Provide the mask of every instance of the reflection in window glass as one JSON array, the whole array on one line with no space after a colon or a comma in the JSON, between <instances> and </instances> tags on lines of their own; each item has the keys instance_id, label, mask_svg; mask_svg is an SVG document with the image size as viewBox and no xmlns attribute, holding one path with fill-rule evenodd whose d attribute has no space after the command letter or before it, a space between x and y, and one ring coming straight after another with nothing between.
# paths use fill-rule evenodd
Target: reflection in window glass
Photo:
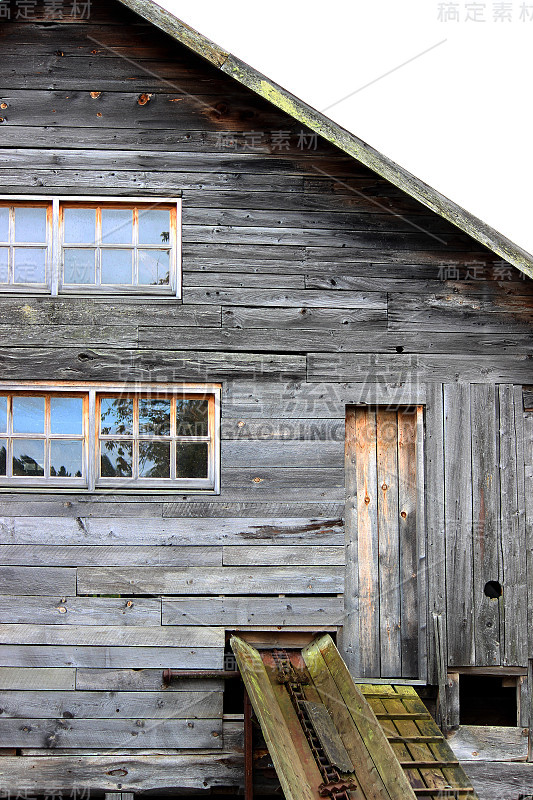
<instances>
[{"instance_id":1,"label":"reflection in window glass","mask_svg":"<svg viewBox=\"0 0 533 800\"><path fill-rule=\"evenodd\" d=\"M17 476L34 477L42 477L44 474L44 440L21 440L13 439L13 475Z\"/></svg>"},{"instance_id":2,"label":"reflection in window glass","mask_svg":"<svg viewBox=\"0 0 533 800\"><path fill-rule=\"evenodd\" d=\"M131 442L122 442L104 441L101 445L101 477L132 478L132 457L133 447Z\"/></svg>"},{"instance_id":3,"label":"reflection in window glass","mask_svg":"<svg viewBox=\"0 0 533 800\"><path fill-rule=\"evenodd\" d=\"M14 396L12 400L13 406L13 433L44 433L45 419L45 397L21 396Z\"/></svg>"},{"instance_id":4,"label":"reflection in window glass","mask_svg":"<svg viewBox=\"0 0 533 800\"><path fill-rule=\"evenodd\" d=\"M141 441L139 444L139 477L144 478L170 478L170 442L151 442Z\"/></svg>"},{"instance_id":5,"label":"reflection in window glass","mask_svg":"<svg viewBox=\"0 0 533 800\"><path fill-rule=\"evenodd\" d=\"M170 210L154 209L143 211L139 210L139 243L142 245L162 245L167 244L170 240Z\"/></svg>"},{"instance_id":6,"label":"reflection in window glass","mask_svg":"<svg viewBox=\"0 0 533 800\"><path fill-rule=\"evenodd\" d=\"M101 423L101 435L133 435L133 400L128 398L112 397L105 397L101 399L100 409Z\"/></svg>"},{"instance_id":7,"label":"reflection in window glass","mask_svg":"<svg viewBox=\"0 0 533 800\"><path fill-rule=\"evenodd\" d=\"M51 440L50 477L82 477L82 460L83 446L81 441L57 440Z\"/></svg>"},{"instance_id":8,"label":"reflection in window glass","mask_svg":"<svg viewBox=\"0 0 533 800\"><path fill-rule=\"evenodd\" d=\"M133 254L131 250L122 250L114 249L112 250L102 250L101 259L101 280L102 284L132 284L132 266Z\"/></svg>"},{"instance_id":9,"label":"reflection in window glass","mask_svg":"<svg viewBox=\"0 0 533 800\"><path fill-rule=\"evenodd\" d=\"M74 248L70 248L64 251L64 284L95 284L95 251Z\"/></svg>"},{"instance_id":10,"label":"reflection in window glass","mask_svg":"<svg viewBox=\"0 0 533 800\"><path fill-rule=\"evenodd\" d=\"M6 476L7 456L7 440L3 439L0 439L0 476Z\"/></svg>"},{"instance_id":11,"label":"reflection in window glass","mask_svg":"<svg viewBox=\"0 0 533 800\"><path fill-rule=\"evenodd\" d=\"M208 436L208 401L201 399L177 399L177 432L178 436Z\"/></svg>"},{"instance_id":12,"label":"reflection in window glass","mask_svg":"<svg viewBox=\"0 0 533 800\"><path fill-rule=\"evenodd\" d=\"M7 433L7 396L0 396L0 433Z\"/></svg>"},{"instance_id":13,"label":"reflection in window glass","mask_svg":"<svg viewBox=\"0 0 533 800\"><path fill-rule=\"evenodd\" d=\"M170 400L166 399L145 399L141 398L139 401L139 431L141 435L156 436L170 436Z\"/></svg>"},{"instance_id":14,"label":"reflection in window glass","mask_svg":"<svg viewBox=\"0 0 533 800\"><path fill-rule=\"evenodd\" d=\"M8 248L0 248L0 283L7 283L9 279L9 252Z\"/></svg>"},{"instance_id":15,"label":"reflection in window glass","mask_svg":"<svg viewBox=\"0 0 533 800\"><path fill-rule=\"evenodd\" d=\"M208 447L207 443L177 443L176 460L176 474L178 478L207 478L208 474Z\"/></svg>"},{"instance_id":16,"label":"reflection in window glass","mask_svg":"<svg viewBox=\"0 0 533 800\"><path fill-rule=\"evenodd\" d=\"M70 244L94 244L96 233L96 209L72 208L66 208L64 211L64 242Z\"/></svg>"},{"instance_id":17,"label":"reflection in window glass","mask_svg":"<svg viewBox=\"0 0 533 800\"><path fill-rule=\"evenodd\" d=\"M46 278L46 249L42 248L24 248L18 247L14 249L14 283L44 283Z\"/></svg>"},{"instance_id":18,"label":"reflection in window glass","mask_svg":"<svg viewBox=\"0 0 533 800\"><path fill-rule=\"evenodd\" d=\"M15 242L20 243L43 243L47 241L46 228L47 208L33 208L15 207Z\"/></svg>"},{"instance_id":19,"label":"reflection in window glass","mask_svg":"<svg viewBox=\"0 0 533 800\"><path fill-rule=\"evenodd\" d=\"M102 240L103 244L131 244L133 239L133 214L132 210L103 208L101 213L102 215Z\"/></svg>"},{"instance_id":20,"label":"reflection in window glass","mask_svg":"<svg viewBox=\"0 0 533 800\"><path fill-rule=\"evenodd\" d=\"M9 243L9 208L4 207L0 207L0 242L5 243Z\"/></svg>"},{"instance_id":21,"label":"reflection in window glass","mask_svg":"<svg viewBox=\"0 0 533 800\"><path fill-rule=\"evenodd\" d=\"M138 250L139 266L139 284L156 286L165 285L169 285L170 277L170 251L148 250Z\"/></svg>"},{"instance_id":22,"label":"reflection in window glass","mask_svg":"<svg viewBox=\"0 0 533 800\"><path fill-rule=\"evenodd\" d=\"M51 404L51 434L81 435L83 432L83 402L82 398L70 397L52 397L50 402Z\"/></svg>"}]
</instances>

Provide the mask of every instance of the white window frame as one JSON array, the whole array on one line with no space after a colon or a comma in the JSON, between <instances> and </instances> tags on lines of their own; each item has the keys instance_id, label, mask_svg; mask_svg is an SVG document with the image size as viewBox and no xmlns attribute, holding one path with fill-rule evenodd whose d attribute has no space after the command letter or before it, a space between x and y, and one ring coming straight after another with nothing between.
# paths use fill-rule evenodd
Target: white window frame
<instances>
[{"instance_id":1,"label":"white window frame","mask_svg":"<svg viewBox=\"0 0 533 800\"><path fill-rule=\"evenodd\" d=\"M131 494L193 492L220 494L220 419L221 385L189 383L178 384L160 383L117 384L110 382L69 382L51 383L42 381L36 382L0 382L0 394L18 394L80 396L84 397L83 452L85 478L41 477L37 479L23 476L0 476L0 490L30 489L34 491L54 490L101 493L107 491ZM99 421L96 416L99 397L112 394L146 396L209 397L208 478L145 479L133 478L100 478L100 448ZM17 435L16 439L40 439L42 435ZM187 442L207 441L202 437L190 436L183 440ZM64 435L65 439L75 439L80 437Z\"/></svg>"},{"instance_id":2,"label":"white window frame","mask_svg":"<svg viewBox=\"0 0 533 800\"><path fill-rule=\"evenodd\" d=\"M19 205L41 203L51 208L51 220L48 230L48 247L46 271L46 284L0 284L0 293L28 293L45 294L53 296L125 296L182 299L182 197L146 196L133 197L73 195L0 195L0 203L4 206L10 204ZM104 206L107 204L116 206L167 205L175 206L176 220L175 241L172 245L169 286L145 286L121 284L92 285L91 284L62 286L63 265L63 248L61 224L61 210L64 204L78 204L82 207L97 204Z\"/></svg>"}]
</instances>

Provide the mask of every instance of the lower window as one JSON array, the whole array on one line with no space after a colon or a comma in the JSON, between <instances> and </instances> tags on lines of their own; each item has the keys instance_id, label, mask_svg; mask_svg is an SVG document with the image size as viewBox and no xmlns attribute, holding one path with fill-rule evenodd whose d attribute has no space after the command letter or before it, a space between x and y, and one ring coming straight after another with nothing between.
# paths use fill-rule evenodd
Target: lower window
<instances>
[{"instance_id":1,"label":"lower window","mask_svg":"<svg viewBox=\"0 0 533 800\"><path fill-rule=\"evenodd\" d=\"M219 490L219 443L220 387L212 385L185 385L177 387L154 385L146 387L70 385L53 386L20 384L0 387L0 486L54 487L100 489L173 488Z\"/></svg>"}]
</instances>

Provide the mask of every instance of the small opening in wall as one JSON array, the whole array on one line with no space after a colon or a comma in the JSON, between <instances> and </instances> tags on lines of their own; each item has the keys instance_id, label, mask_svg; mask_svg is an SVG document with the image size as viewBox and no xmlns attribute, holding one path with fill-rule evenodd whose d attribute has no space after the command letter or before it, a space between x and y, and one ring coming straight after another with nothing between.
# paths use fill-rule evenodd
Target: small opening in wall
<instances>
[{"instance_id":1,"label":"small opening in wall","mask_svg":"<svg viewBox=\"0 0 533 800\"><path fill-rule=\"evenodd\" d=\"M497 581L488 581L485 585L484 589L484 593L488 598L495 599L502 597L503 590L501 584Z\"/></svg>"},{"instance_id":2,"label":"small opening in wall","mask_svg":"<svg viewBox=\"0 0 533 800\"><path fill-rule=\"evenodd\" d=\"M508 687L509 680L502 676L485 676L460 674L460 725L478 725L515 727L517 723L517 691L516 684Z\"/></svg>"}]
</instances>

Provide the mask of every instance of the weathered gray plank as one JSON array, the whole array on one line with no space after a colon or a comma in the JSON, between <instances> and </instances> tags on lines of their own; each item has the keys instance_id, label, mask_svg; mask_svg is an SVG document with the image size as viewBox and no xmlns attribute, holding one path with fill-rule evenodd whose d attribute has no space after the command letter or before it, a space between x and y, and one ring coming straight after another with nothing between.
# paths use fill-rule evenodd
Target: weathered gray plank
<instances>
[{"instance_id":1,"label":"weathered gray plank","mask_svg":"<svg viewBox=\"0 0 533 800\"><path fill-rule=\"evenodd\" d=\"M502 645L504 664L522 666L527 663L527 613L528 601L525 528L522 510L523 506L523 450L519 462L517 449L521 430L522 403L518 403L515 409L515 395L513 386L503 384L499 389L500 449L501 533L501 545L503 568L503 596Z\"/></svg>"},{"instance_id":2,"label":"weathered gray plank","mask_svg":"<svg viewBox=\"0 0 533 800\"><path fill-rule=\"evenodd\" d=\"M155 692L85 691L81 692L39 691L10 691L3 694L1 700L3 712L1 718L32 719L127 719L146 718L153 719L222 719L222 692L207 691Z\"/></svg>"},{"instance_id":3,"label":"weathered gray plank","mask_svg":"<svg viewBox=\"0 0 533 800\"><path fill-rule=\"evenodd\" d=\"M76 570L71 568L41 567L0 566L0 590L2 594L11 595L15 594L22 595L76 595Z\"/></svg>"},{"instance_id":4,"label":"weathered gray plank","mask_svg":"<svg viewBox=\"0 0 533 800\"><path fill-rule=\"evenodd\" d=\"M510 295L502 292L498 294L498 302L494 298L470 297L451 292L423 297L403 293L389 295L389 329L397 331L421 330L442 331L452 330L459 331L473 331L482 326L485 331L500 332L513 329L527 331L531 326L531 315L524 311L532 305L529 288L525 288L522 296Z\"/></svg>"},{"instance_id":5,"label":"weathered gray plank","mask_svg":"<svg viewBox=\"0 0 533 800\"><path fill-rule=\"evenodd\" d=\"M152 669L88 668L78 667L76 671L76 678L75 685L76 691L114 692L159 692L163 689L165 693L172 692L222 692L224 688L224 681L219 679L186 678L174 679L167 684L163 679L163 673L161 669Z\"/></svg>"},{"instance_id":6,"label":"weathered gray plank","mask_svg":"<svg viewBox=\"0 0 533 800\"><path fill-rule=\"evenodd\" d=\"M48 750L58 747L97 747L103 749L112 749L116 747L140 748L161 747L176 747L186 749L198 749L203 748L216 749L222 747L222 720L212 719L196 719L192 722L185 719L99 719L96 725L93 719L15 720L1 718L0 723L0 736L7 747L42 747Z\"/></svg>"},{"instance_id":7,"label":"weathered gray plank","mask_svg":"<svg viewBox=\"0 0 533 800\"><path fill-rule=\"evenodd\" d=\"M76 625L99 626L108 625L115 626L122 625L131 626L156 627L160 626L161 604L160 599L134 598L87 598L50 596L24 597L9 595L0 595L0 617L4 623L29 623L52 625Z\"/></svg>"},{"instance_id":8,"label":"weathered gray plank","mask_svg":"<svg viewBox=\"0 0 533 800\"><path fill-rule=\"evenodd\" d=\"M473 602L474 591L472 566L473 562L471 460L470 385L466 384L444 385L445 487L446 536L446 575L447 597L448 665L463 666L475 664L474 613Z\"/></svg>"},{"instance_id":9,"label":"weathered gray plank","mask_svg":"<svg viewBox=\"0 0 533 800\"><path fill-rule=\"evenodd\" d=\"M180 669L221 669L223 664L223 648L202 648L194 649L174 647L118 647L84 646L0 645L0 659L2 664L11 667L78 667L117 669L165 668Z\"/></svg>"},{"instance_id":10,"label":"weathered gray plank","mask_svg":"<svg viewBox=\"0 0 533 800\"><path fill-rule=\"evenodd\" d=\"M484 800L519 800L533 794L533 764L494 762L489 761L479 762L467 761L460 764L471 779L478 796Z\"/></svg>"},{"instance_id":11,"label":"weathered gray plank","mask_svg":"<svg viewBox=\"0 0 533 800\"><path fill-rule=\"evenodd\" d=\"M217 571L201 568L165 568L139 567L134 572L120 568L109 569L105 568L79 568L78 573L78 594L101 594L174 594L193 595L210 593L218 595L223 594L335 594L343 591L343 570L338 567L265 567L260 570L242 567L226 567Z\"/></svg>"},{"instance_id":12,"label":"weathered gray plank","mask_svg":"<svg viewBox=\"0 0 533 800\"><path fill-rule=\"evenodd\" d=\"M224 625L225 627L282 625L287 626L327 626L343 624L343 599L334 597L292 597L288 598L266 597L230 597L221 598L209 597L163 598L162 625Z\"/></svg>"},{"instance_id":13,"label":"weathered gray plank","mask_svg":"<svg viewBox=\"0 0 533 800\"><path fill-rule=\"evenodd\" d=\"M448 739L448 743L459 760L463 762L477 761L508 762L513 762L525 760L527 756L528 738L521 727L474 726L468 725L463 725L456 731L452 731Z\"/></svg>"},{"instance_id":14,"label":"weathered gray plank","mask_svg":"<svg viewBox=\"0 0 533 800\"><path fill-rule=\"evenodd\" d=\"M308 354L308 381L318 383L332 381L361 381L366 376L376 383L382 381L410 383L423 382L473 382L498 383L502 382L521 383L531 378L531 363L528 355L490 356L477 355L474 360L470 355L450 354L387 355L368 354L364 353L336 353L332 354L312 353Z\"/></svg>"},{"instance_id":15,"label":"weathered gray plank","mask_svg":"<svg viewBox=\"0 0 533 800\"><path fill-rule=\"evenodd\" d=\"M498 470L496 390L494 386L478 384L471 386L472 462L473 565L474 573L474 618L476 665L489 666L501 663L500 633L500 612L498 598L488 598L483 591L486 581L502 581L501 566L499 562L499 494L499 474Z\"/></svg>"},{"instance_id":16,"label":"weathered gray plank","mask_svg":"<svg viewBox=\"0 0 533 800\"><path fill-rule=\"evenodd\" d=\"M133 517L99 516L99 508L90 508L95 517L45 516L39 518L40 504L34 504L30 510L35 516L7 517L0 518L0 530L3 541L10 541L17 545L40 545L48 541L52 531L57 543L101 546L105 544L117 546L155 545L168 546L205 546L209 543L235 545L267 542L293 544L338 545L343 542L343 520L338 517L286 517L268 516L269 502L257 502L258 513L256 517L232 517L227 515L221 518L202 515L206 502L200 499L188 503L168 502L165 506L165 517L154 517L147 526L146 518ZM229 509L240 511L239 504L233 504ZM194 517L194 531L189 519ZM60 503L56 503L55 509L60 510Z\"/></svg>"},{"instance_id":17,"label":"weathered gray plank","mask_svg":"<svg viewBox=\"0 0 533 800\"><path fill-rule=\"evenodd\" d=\"M137 792L149 790L164 790L172 786L178 786L184 789L203 791L209 786L241 786L243 782L243 757L224 753L219 755L201 754L188 755L182 754L167 756L120 756L116 755L74 756L41 756L32 758L4 757L0 760L0 790L17 793L22 785L29 791L37 793L70 792L73 786L82 786L87 790L92 789L99 792L105 790L127 790Z\"/></svg>"},{"instance_id":18,"label":"weathered gray plank","mask_svg":"<svg viewBox=\"0 0 533 800\"><path fill-rule=\"evenodd\" d=\"M221 426L221 440L238 440L247 439L256 441L265 439L269 441L298 440L316 442L314 443L333 442L344 443L345 435L345 420L265 419L259 421L252 419L239 419L223 418Z\"/></svg>"},{"instance_id":19,"label":"weathered gray plank","mask_svg":"<svg viewBox=\"0 0 533 800\"><path fill-rule=\"evenodd\" d=\"M344 546L268 546L223 546L223 566L309 566L313 565L320 566L344 566L345 560Z\"/></svg>"},{"instance_id":20,"label":"weathered gray plank","mask_svg":"<svg viewBox=\"0 0 533 800\"><path fill-rule=\"evenodd\" d=\"M216 546L209 547L201 546L192 547L186 546L139 546L117 547L112 545L104 546L69 545L0 545L0 563L7 565L32 565L40 567L54 566L98 566L104 564L108 566L217 566L222 565L222 549Z\"/></svg>"},{"instance_id":21,"label":"weathered gray plank","mask_svg":"<svg viewBox=\"0 0 533 800\"><path fill-rule=\"evenodd\" d=\"M360 675L359 592L358 535L357 461L356 456L357 427L356 422L356 408L352 406L346 408L345 431L345 472L346 476L345 485L345 560L344 621L341 635L338 644L344 659L352 675Z\"/></svg>"},{"instance_id":22,"label":"weathered gray plank","mask_svg":"<svg viewBox=\"0 0 533 800\"><path fill-rule=\"evenodd\" d=\"M435 639L433 633L433 615L440 616L444 628L443 645L446 649L447 642L446 625L446 569L445 524L444 482L444 431L443 408L443 387L439 384L429 384L426 411L426 472L425 479L426 509L428 593L427 614L428 682L437 685L437 656ZM447 651L444 655L444 663L448 664Z\"/></svg>"},{"instance_id":23,"label":"weathered gray plank","mask_svg":"<svg viewBox=\"0 0 533 800\"><path fill-rule=\"evenodd\" d=\"M80 627L26 624L0 624L0 644L51 645L122 647L156 647L167 648L172 647L215 648L224 646L224 628L175 627L149 628L126 626L84 626Z\"/></svg>"},{"instance_id":24,"label":"weathered gray plank","mask_svg":"<svg viewBox=\"0 0 533 800\"><path fill-rule=\"evenodd\" d=\"M238 288L228 289L188 287L187 292L187 301L196 304L210 304L230 306L247 306L299 308L337 308L340 304L338 293L328 291L300 290L242 289ZM347 292L342 295L342 307L349 309L367 309L381 311L386 311L387 303L387 295L377 291L368 293L360 292Z\"/></svg>"},{"instance_id":25,"label":"weathered gray plank","mask_svg":"<svg viewBox=\"0 0 533 800\"><path fill-rule=\"evenodd\" d=\"M28 690L51 691L71 691L75 689L76 671L72 668L49 668L0 667L0 690Z\"/></svg>"},{"instance_id":26,"label":"weathered gray plank","mask_svg":"<svg viewBox=\"0 0 533 800\"><path fill-rule=\"evenodd\" d=\"M330 469L343 468L343 443L336 441L322 442L318 448L314 441L296 441L292 440L284 441L263 441L259 444L255 441L238 440L240 441L223 441L221 449L221 456L222 470L252 467L297 467L306 469L318 467ZM224 485L228 487L228 482L224 480Z\"/></svg>"}]
</instances>

